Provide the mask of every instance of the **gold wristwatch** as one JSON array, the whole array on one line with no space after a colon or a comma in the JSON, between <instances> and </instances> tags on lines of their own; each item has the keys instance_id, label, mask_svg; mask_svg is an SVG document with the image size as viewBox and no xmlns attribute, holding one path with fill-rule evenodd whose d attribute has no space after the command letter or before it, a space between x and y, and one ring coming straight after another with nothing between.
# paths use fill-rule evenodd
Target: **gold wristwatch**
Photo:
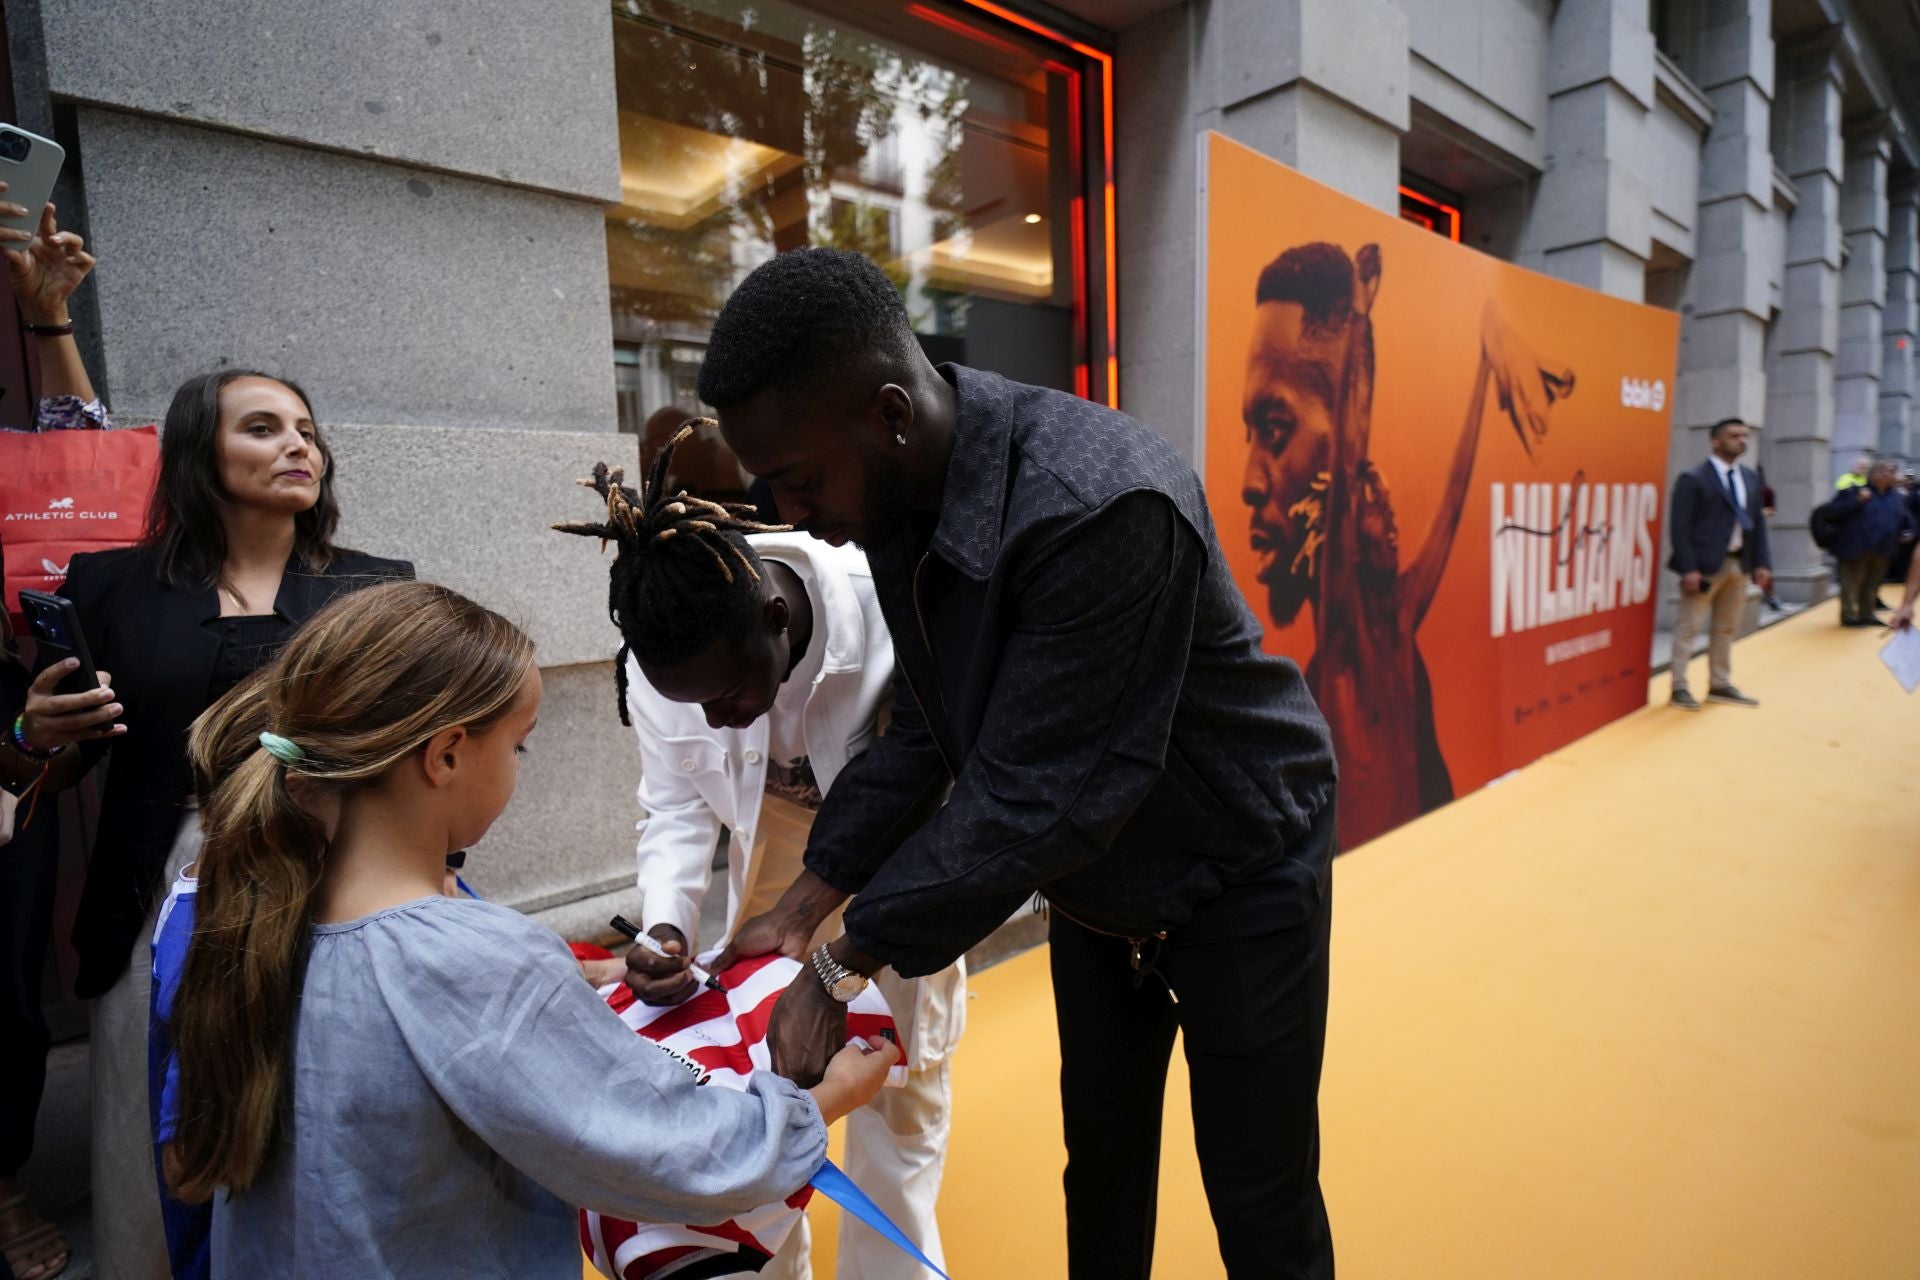
<instances>
[{"instance_id":1,"label":"gold wristwatch","mask_svg":"<svg viewBox=\"0 0 1920 1280\"><path fill-rule=\"evenodd\" d=\"M833 957L827 944L822 944L811 956L812 968L830 997L841 1004L848 1004L866 990L870 983L869 978L842 964Z\"/></svg>"}]
</instances>

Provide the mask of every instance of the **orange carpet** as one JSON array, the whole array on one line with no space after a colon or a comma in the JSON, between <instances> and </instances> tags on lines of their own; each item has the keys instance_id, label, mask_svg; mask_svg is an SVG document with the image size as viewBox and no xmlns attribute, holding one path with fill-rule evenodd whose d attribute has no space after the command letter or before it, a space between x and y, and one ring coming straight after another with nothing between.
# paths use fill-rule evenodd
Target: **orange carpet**
<instances>
[{"instance_id":1,"label":"orange carpet","mask_svg":"<svg viewBox=\"0 0 1920 1280\"><path fill-rule=\"evenodd\" d=\"M1840 629L1831 603L1738 645L1735 679L1765 703L1758 711L1713 705L1693 716L1655 705L1339 861L1331 1013L1323 1095L1325 1181L1344 1280L1771 1280L1910 1280L1920 1274L1920 705L1904 696L1874 656L1883 633ZM1055 1045L1045 955L1035 952L982 974L955 1069L956 1121L941 1216L954 1280L1064 1277ZM1221 1278L1192 1148L1178 1052L1170 1092L1156 1275L1173 1280ZM835 1217L816 1211L816 1275L831 1277Z\"/></svg>"}]
</instances>

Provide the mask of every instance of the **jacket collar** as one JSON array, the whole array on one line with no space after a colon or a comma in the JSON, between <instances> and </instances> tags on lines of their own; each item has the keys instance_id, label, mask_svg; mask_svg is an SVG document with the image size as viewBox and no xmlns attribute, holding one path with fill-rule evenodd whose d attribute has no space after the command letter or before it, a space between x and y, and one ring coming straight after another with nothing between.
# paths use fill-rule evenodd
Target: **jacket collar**
<instances>
[{"instance_id":1,"label":"jacket collar","mask_svg":"<svg viewBox=\"0 0 1920 1280\"><path fill-rule=\"evenodd\" d=\"M948 363L937 370L956 388L956 414L953 442L943 488L941 511L931 545L944 559L978 581L988 578L998 557L1007 501L1006 484L1013 422L1011 384L999 376Z\"/></svg>"},{"instance_id":2,"label":"jacket collar","mask_svg":"<svg viewBox=\"0 0 1920 1280\"><path fill-rule=\"evenodd\" d=\"M326 582L342 567L339 561L324 569L312 568L294 552L287 561L274 603L274 611L295 626L304 623L332 597ZM219 617L220 604L217 586L184 592L191 601L191 618L196 623L204 623Z\"/></svg>"},{"instance_id":3,"label":"jacket collar","mask_svg":"<svg viewBox=\"0 0 1920 1280\"><path fill-rule=\"evenodd\" d=\"M751 535L748 540L758 554L806 570L815 609L815 636L824 639L822 675L858 671L865 665L867 644L865 616L850 576L856 566L864 568L864 555L853 547L836 548L801 532Z\"/></svg>"}]
</instances>

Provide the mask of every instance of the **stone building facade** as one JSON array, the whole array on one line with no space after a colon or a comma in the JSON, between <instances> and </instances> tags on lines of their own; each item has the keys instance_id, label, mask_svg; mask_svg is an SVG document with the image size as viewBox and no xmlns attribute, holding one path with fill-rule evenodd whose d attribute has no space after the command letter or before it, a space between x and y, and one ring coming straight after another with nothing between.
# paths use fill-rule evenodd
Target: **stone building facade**
<instances>
[{"instance_id":1,"label":"stone building facade","mask_svg":"<svg viewBox=\"0 0 1920 1280\"><path fill-rule=\"evenodd\" d=\"M623 403L622 342L658 382L669 324L608 309L631 269L608 210L647 199L634 103L673 67L629 65L632 38L695 35L729 59L719 19L750 27L761 6L690 0L680 29L637 0L333 0L309 5L212 0L103 7L93 0L5 0L15 120L68 146L60 205L100 252L103 266L75 304L91 364L120 416L156 418L183 376L222 361L290 371L311 389L338 451L347 540L471 593L526 622L538 642L549 700L518 802L476 856L475 881L571 932L600 926L630 887L636 751L614 716L604 570L588 545L546 531L585 512L571 482L597 460L635 464L640 444ZM1083 323L1072 335L1080 385L1099 395L1111 360L1123 407L1195 451L1198 137L1212 128L1387 211L1405 187L1438 194L1457 211L1466 244L1568 280L1684 313L1670 467L1700 458L1710 422L1735 413L1760 426L1758 456L1778 497L1776 552L1782 596L1819 599L1830 576L1806 534L1807 512L1854 451L1914 454L1917 244L1916 76L1920 37L1912 6L1883 0L1027 0L833 0L881 30L905 13L968 56L1033 59L1077 88L1111 72L1116 324ZM974 304L1096 316L1105 301L1097 174L1091 219L1075 194L1028 215L1074 270L1022 283L1010 257ZM1015 140L1079 127L1083 98L1064 98L1061 113L1006 127ZM912 188L877 148L856 166L872 191ZM810 188L819 218L837 217L848 178ZM1053 186L1079 139L1032 162ZM963 268L931 251L913 270L930 280ZM1088 88L1090 157L1101 151L1098 89ZM882 217L859 225L885 243L900 227ZM814 173L810 153L768 173Z\"/></svg>"}]
</instances>

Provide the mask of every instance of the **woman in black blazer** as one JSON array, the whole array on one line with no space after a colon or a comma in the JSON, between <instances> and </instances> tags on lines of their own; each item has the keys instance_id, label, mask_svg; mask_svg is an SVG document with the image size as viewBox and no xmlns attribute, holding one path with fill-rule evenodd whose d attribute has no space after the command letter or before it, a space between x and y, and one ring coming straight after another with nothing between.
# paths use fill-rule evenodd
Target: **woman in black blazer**
<instances>
[{"instance_id":1,"label":"woman in black blazer","mask_svg":"<svg viewBox=\"0 0 1920 1280\"><path fill-rule=\"evenodd\" d=\"M65 670L49 668L36 679L20 726L28 751L82 751L90 765L111 756L88 873L72 936L79 958L78 995L95 998L92 1037L95 1233L104 1275L167 1274L150 1270L160 1227L150 1153L145 1046L150 963L144 945L170 873L192 859L199 840L185 740L191 723L213 701L269 660L297 627L334 597L372 583L412 576L412 565L340 549L332 540L338 517L331 462L304 392L290 382L231 368L191 379L175 393L162 433L161 468L144 541L136 547L74 556L62 594L73 601L104 687L64 697L51 691Z\"/></svg>"}]
</instances>

